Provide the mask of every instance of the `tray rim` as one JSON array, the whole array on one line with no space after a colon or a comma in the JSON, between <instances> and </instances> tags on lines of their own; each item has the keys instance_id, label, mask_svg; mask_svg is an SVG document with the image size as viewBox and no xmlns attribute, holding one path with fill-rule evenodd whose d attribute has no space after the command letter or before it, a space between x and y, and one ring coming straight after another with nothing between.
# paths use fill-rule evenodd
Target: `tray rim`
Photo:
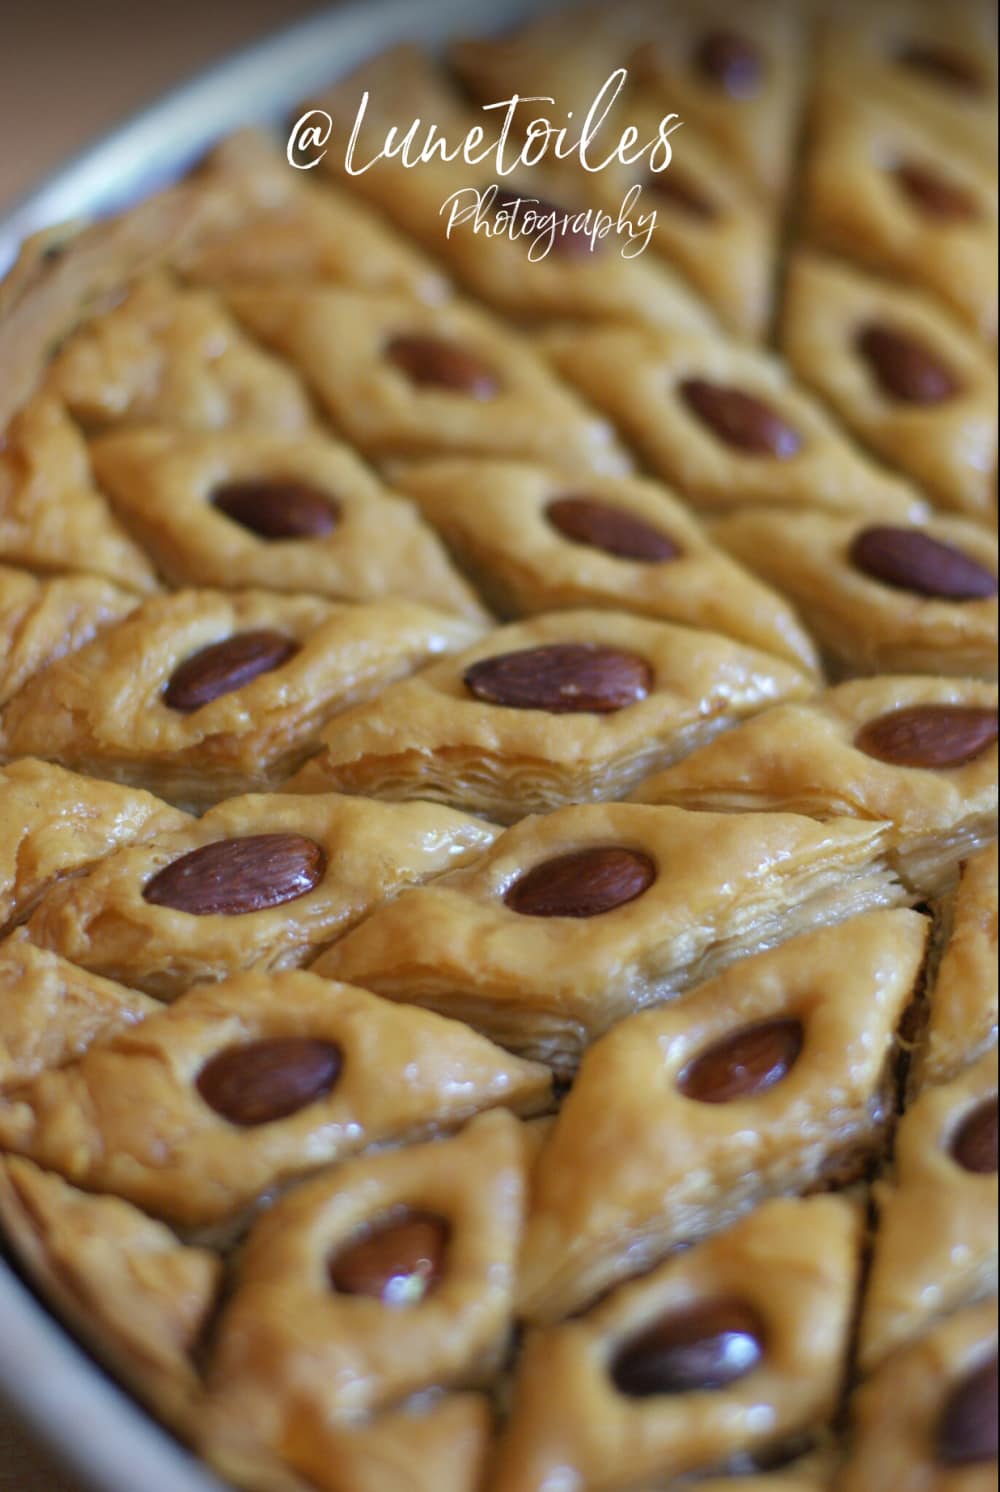
<instances>
[{"instance_id":1,"label":"tray rim","mask_svg":"<svg viewBox=\"0 0 1000 1492\"><path fill-rule=\"evenodd\" d=\"M219 138L242 124L275 124L301 100L384 46L408 40L437 44L455 33L492 30L549 6L528 0L341 0L236 52L189 78L85 147L0 216L0 282L16 260L23 241L38 231L77 218L111 215L179 177ZM227 1492L223 1483L114 1380L0 1254L0 1400L46 1451L92 1492L135 1492L140 1467L142 1492ZM255 98L252 110L244 105L248 94Z\"/></svg>"}]
</instances>

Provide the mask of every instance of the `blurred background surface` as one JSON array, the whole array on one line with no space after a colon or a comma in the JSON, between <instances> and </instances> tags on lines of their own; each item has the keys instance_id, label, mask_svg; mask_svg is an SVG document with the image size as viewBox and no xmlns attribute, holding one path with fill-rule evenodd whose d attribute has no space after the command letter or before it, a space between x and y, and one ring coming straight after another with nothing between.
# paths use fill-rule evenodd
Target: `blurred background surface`
<instances>
[{"instance_id":1,"label":"blurred background surface","mask_svg":"<svg viewBox=\"0 0 1000 1492\"><path fill-rule=\"evenodd\" d=\"M171 0L167 3L133 0L0 0L0 213L68 157L170 87L240 47L325 6L322 0Z\"/></svg>"}]
</instances>

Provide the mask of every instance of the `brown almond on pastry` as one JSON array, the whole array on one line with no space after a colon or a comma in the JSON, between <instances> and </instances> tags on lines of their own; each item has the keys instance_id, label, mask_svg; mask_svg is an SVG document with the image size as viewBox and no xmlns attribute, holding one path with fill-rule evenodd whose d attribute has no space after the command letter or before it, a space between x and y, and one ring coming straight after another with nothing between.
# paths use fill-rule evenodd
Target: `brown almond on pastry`
<instances>
[{"instance_id":1,"label":"brown almond on pastry","mask_svg":"<svg viewBox=\"0 0 1000 1492\"><path fill-rule=\"evenodd\" d=\"M335 499L310 484L292 479L261 479L235 481L218 485L211 494L212 505L232 520L264 539L271 540L320 537L334 531L339 519L339 507Z\"/></svg>"},{"instance_id":2,"label":"brown almond on pastry","mask_svg":"<svg viewBox=\"0 0 1000 1492\"><path fill-rule=\"evenodd\" d=\"M925 704L891 711L866 723L856 735L854 745L868 755L890 764L912 767L938 769L960 765L973 760L998 739L998 711L990 708L947 704Z\"/></svg>"},{"instance_id":3,"label":"brown almond on pastry","mask_svg":"<svg viewBox=\"0 0 1000 1492\"><path fill-rule=\"evenodd\" d=\"M480 660L465 671L464 681L469 692L480 700L510 708L543 710L552 713L611 713L646 698L652 686L652 670L645 660L634 654L602 645L565 643L520 650Z\"/></svg>"},{"instance_id":4,"label":"brown almond on pastry","mask_svg":"<svg viewBox=\"0 0 1000 1492\"><path fill-rule=\"evenodd\" d=\"M324 1097L331 1091L341 1072L342 1058L338 1047L332 1043L305 1037L290 1036L258 1040L245 1045L226 1048L211 1059L202 1069L196 1081L199 1094L212 1109L230 1122L241 1127L251 1127L287 1117Z\"/></svg>"},{"instance_id":5,"label":"brown almond on pastry","mask_svg":"<svg viewBox=\"0 0 1000 1492\"><path fill-rule=\"evenodd\" d=\"M619 558L650 563L664 562L678 556L681 550L667 534L643 518L612 503L580 496L567 496L555 500L547 506L546 515L549 522L567 539L599 549Z\"/></svg>"},{"instance_id":6,"label":"brown almond on pastry","mask_svg":"<svg viewBox=\"0 0 1000 1492\"><path fill-rule=\"evenodd\" d=\"M197 651L175 669L164 691L164 702L171 708L183 713L191 713L218 698L245 686L261 675L279 668L298 651L298 645L285 635L272 630L260 629L236 635Z\"/></svg>"},{"instance_id":7,"label":"brown almond on pastry","mask_svg":"<svg viewBox=\"0 0 1000 1492\"><path fill-rule=\"evenodd\" d=\"M739 389L717 384L701 379L688 379L680 384L679 391L688 408L724 443L746 454L788 459L800 449L802 442L798 432L766 402Z\"/></svg>"},{"instance_id":8,"label":"brown almond on pastry","mask_svg":"<svg viewBox=\"0 0 1000 1492\"><path fill-rule=\"evenodd\" d=\"M635 900L651 886L656 878L656 866L646 854L622 847L600 846L553 858L534 867L516 880L505 896L505 904L520 915L585 918L599 915Z\"/></svg>"},{"instance_id":9,"label":"brown almond on pastry","mask_svg":"<svg viewBox=\"0 0 1000 1492\"><path fill-rule=\"evenodd\" d=\"M224 839L196 848L164 867L147 883L142 895L147 902L197 916L214 915L234 916L260 911L298 899L313 890L325 874L326 858L323 848L313 840L293 833L275 833Z\"/></svg>"},{"instance_id":10,"label":"brown almond on pastry","mask_svg":"<svg viewBox=\"0 0 1000 1492\"><path fill-rule=\"evenodd\" d=\"M765 1021L744 1027L728 1035L692 1060L678 1077L678 1088L685 1097L704 1103L719 1104L756 1096L768 1090L787 1076L801 1052L803 1040L803 1029L800 1021L794 1018Z\"/></svg>"},{"instance_id":11,"label":"brown almond on pastry","mask_svg":"<svg viewBox=\"0 0 1000 1492\"><path fill-rule=\"evenodd\" d=\"M987 569L962 551L920 530L888 525L875 525L862 530L854 537L849 549L849 559L857 569L888 586L929 597L951 600L966 600L986 598L997 594L997 578Z\"/></svg>"}]
</instances>

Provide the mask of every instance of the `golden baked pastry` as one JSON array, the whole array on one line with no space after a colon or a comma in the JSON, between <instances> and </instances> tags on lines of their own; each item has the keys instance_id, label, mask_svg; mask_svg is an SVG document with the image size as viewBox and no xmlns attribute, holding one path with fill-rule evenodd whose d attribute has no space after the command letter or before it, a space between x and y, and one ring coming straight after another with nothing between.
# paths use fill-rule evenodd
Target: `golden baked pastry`
<instances>
[{"instance_id":1,"label":"golden baked pastry","mask_svg":"<svg viewBox=\"0 0 1000 1492\"><path fill-rule=\"evenodd\" d=\"M176 586L208 586L224 589L258 588L362 601L401 597L483 621L485 615L475 595L454 570L434 536L408 505L390 494L350 449L320 434L275 435L232 431L193 434L175 430L140 430L106 436L91 444L94 471L129 531L139 537L165 579Z\"/></svg>"},{"instance_id":2,"label":"golden baked pastry","mask_svg":"<svg viewBox=\"0 0 1000 1492\"><path fill-rule=\"evenodd\" d=\"M631 466L608 424L559 383L531 343L470 304L454 300L435 306L384 293L366 293L346 288L264 288L237 287L228 293L228 303L253 334L296 364L332 422L362 454L377 462L444 454L509 455L556 461L570 471L620 473Z\"/></svg>"},{"instance_id":3,"label":"golden baked pastry","mask_svg":"<svg viewBox=\"0 0 1000 1492\"><path fill-rule=\"evenodd\" d=\"M417 505L500 616L517 617L588 606L620 610L715 631L812 670L818 665L813 644L789 605L715 548L683 503L658 484L639 478L588 477L582 484L557 468L521 462L450 458L407 465L396 472L396 483Z\"/></svg>"},{"instance_id":4,"label":"golden baked pastry","mask_svg":"<svg viewBox=\"0 0 1000 1492\"><path fill-rule=\"evenodd\" d=\"M94 1041L136 1024L160 1007L144 994L88 972L56 954L33 945L22 927L0 942L0 1091L13 1088L49 1068L59 1067L79 1056Z\"/></svg>"},{"instance_id":5,"label":"golden baked pastry","mask_svg":"<svg viewBox=\"0 0 1000 1492\"><path fill-rule=\"evenodd\" d=\"M968 680L881 676L842 683L807 701L782 703L729 731L639 786L631 796L636 801L718 811L774 810L807 814L821 819L848 817L892 822L890 860L904 881L925 899L947 891L960 861L997 835L997 687Z\"/></svg>"},{"instance_id":6,"label":"golden baked pastry","mask_svg":"<svg viewBox=\"0 0 1000 1492\"><path fill-rule=\"evenodd\" d=\"M0 934L25 918L48 887L75 873L119 847L133 843L141 843L189 823L188 816L147 793L87 778L51 764L25 757L0 768Z\"/></svg>"},{"instance_id":7,"label":"golden baked pastry","mask_svg":"<svg viewBox=\"0 0 1000 1492\"><path fill-rule=\"evenodd\" d=\"M446 277L416 249L355 197L336 189L328 180L320 189L308 172L291 172L277 140L260 130L244 129L222 141L203 163L198 177L213 191L214 223L181 249L175 260L185 279L216 288L240 284L332 283L401 293L432 303L446 298L451 291Z\"/></svg>"},{"instance_id":8,"label":"golden baked pastry","mask_svg":"<svg viewBox=\"0 0 1000 1492\"><path fill-rule=\"evenodd\" d=\"M996 518L997 380L995 361L978 342L922 293L890 284L818 255L799 255L790 267L783 312L782 348L795 372L825 399L865 444L924 488L936 503L988 523Z\"/></svg>"},{"instance_id":9,"label":"golden baked pastry","mask_svg":"<svg viewBox=\"0 0 1000 1492\"><path fill-rule=\"evenodd\" d=\"M680 331L613 327L549 332L543 343L557 369L624 430L651 469L699 510L721 513L759 503L777 509L819 509L836 514L862 512L896 520L917 517L927 510L918 490L864 458L844 437L820 404L792 381L785 366L771 354L717 338Z\"/></svg>"},{"instance_id":10,"label":"golden baked pastry","mask_svg":"<svg viewBox=\"0 0 1000 1492\"><path fill-rule=\"evenodd\" d=\"M154 275L138 283L122 301L76 331L58 353L45 384L88 433L128 425L154 424L196 430L249 426L268 431L292 433L306 430L314 422L308 399L294 373L249 341L212 291L180 287L165 275Z\"/></svg>"},{"instance_id":11,"label":"golden baked pastry","mask_svg":"<svg viewBox=\"0 0 1000 1492\"><path fill-rule=\"evenodd\" d=\"M292 791L336 790L394 798L430 797L505 822L568 804L622 797L653 768L682 756L725 727L779 699L808 696L815 684L801 669L720 636L613 612L563 611L494 630L483 641L381 694L368 710L362 704L334 720L322 734L318 751L288 785Z\"/></svg>"},{"instance_id":12,"label":"golden baked pastry","mask_svg":"<svg viewBox=\"0 0 1000 1492\"><path fill-rule=\"evenodd\" d=\"M812 141L807 154L803 185L805 234L819 245L870 266L885 276L928 290L980 336L995 344L997 333L997 292L994 268L997 252L997 191L995 170L956 146L919 110L894 107L878 96L859 96L849 69L844 71L833 86L819 91L813 114Z\"/></svg>"},{"instance_id":13,"label":"golden baked pastry","mask_svg":"<svg viewBox=\"0 0 1000 1492\"><path fill-rule=\"evenodd\" d=\"M91 474L86 443L57 401L39 396L26 406L11 423L0 444L0 562L49 574L76 572L96 575L142 595L158 589L155 572L148 558L115 521Z\"/></svg>"},{"instance_id":14,"label":"golden baked pastry","mask_svg":"<svg viewBox=\"0 0 1000 1492\"><path fill-rule=\"evenodd\" d=\"M628 1013L675 998L743 957L795 935L879 906L898 905L907 895L888 870L884 855L886 825L839 820L823 825L792 814L719 815L637 805L583 805L524 820L506 832L471 866L407 892L381 907L316 961L314 972L358 982L392 1000L421 1004L468 1021L514 1051L541 1058L560 1073L573 1073L584 1048Z\"/></svg>"},{"instance_id":15,"label":"golden baked pastry","mask_svg":"<svg viewBox=\"0 0 1000 1492\"><path fill-rule=\"evenodd\" d=\"M728 160L740 168L757 191L780 199L786 192L792 161L791 150L802 87L805 39L800 8L780 0L748 0L735 15L728 0L681 0L666 11L654 0L635 0L625 7L636 44L631 62L666 110L675 111L710 133Z\"/></svg>"},{"instance_id":16,"label":"golden baked pastry","mask_svg":"<svg viewBox=\"0 0 1000 1492\"><path fill-rule=\"evenodd\" d=\"M378 1144L416 1139L457 1127L479 1110L504 1105L525 1113L543 1111L549 1101L550 1075L544 1067L509 1055L459 1023L413 1007L404 1011L365 991L293 971L269 976L253 972L193 989L160 1014L91 1048L74 1064L44 1073L0 1100L0 1146L56 1170L87 1189L112 1191L155 1215L190 1229L225 1221L280 1184Z\"/></svg>"},{"instance_id":17,"label":"golden baked pastry","mask_svg":"<svg viewBox=\"0 0 1000 1492\"><path fill-rule=\"evenodd\" d=\"M712 527L713 537L737 559L789 597L838 674L919 673L997 680L997 549L995 537L977 524L954 518L936 518L924 524L876 521L817 513L778 514L761 509L724 518Z\"/></svg>"},{"instance_id":18,"label":"golden baked pastry","mask_svg":"<svg viewBox=\"0 0 1000 1492\"><path fill-rule=\"evenodd\" d=\"M562 1469L595 1492L622 1492L649 1477L664 1481L695 1469L712 1470L741 1454L761 1452L831 1419L838 1403L859 1265L860 1215L848 1201L826 1198L769 1201L723 1234L707 1240L617 1291L589 1313L528 1336L515 1383L511 1416L500 1443L495 1492L537 1492Z\"/></svg>"},{"instance_id":19,"label":"golden baked pastry","mask_svg":"<svg viewBox=\"0 0 1000 1492\"><path fill-rule=\"evenodd\" d=\"M154 1402L160 1415L182 1428L190 1428L199 1384L193 1354L214 1302L221 1275L221 1261L208 1249L183 1243L170 1229L117 1197L86 1194L22 1158L6 1157L0 1163L0 1218L28 1272L91 1347L136 1390Z\"/></svg>"},{"instance_id":20,"label":"golden baked pastry","mask_svg":"<svg viewBox=\"0 0 1000 1492\"><path fill-rule=\"evenodd\" d=\"M914 1051L911 1080L915 1086L946 1081L997 1042L998 1017L997 904L998 856L996 842L962 864L958 883L941 905L937 934L938 956L929 994L926 1021Z\"/></svg>"},{"instance_id":21,"label":"golden baked pastry","mask_svg":"<svg viewBox=\"0 0 1000 1492\"><path fill-rule=\"evenodd\" d=\"M920 1492L932 1486L935 1492L991 1492L996 1485L997 1297L943 1319L918 1340L893 1352L854 1394L849 1456L838 1483L844 1492Z\"/></svg>"},{"instance_id":22,"label":"golden baked pastry","mask_svg":"<svg viewBox=\"0 0 1000 1492\"><path fill-rule=\"evenodd\" d=\"M357 28L330 91L301 102L275 130L239 130L173 185L100 220L41 229L0 285L0 1250L144 1405L237 1492L987 1492L996 1479L996 21L986 0L589 0L468 39L472 13L435 20L435 45L371 49Z\"/></svg>"},{"instance_id":23,"label":"golden baked pastry","mask_svg":"<svg viewBox=\"0 0 1000 1492\"><path fill-rule=\"evenodd\" d=\"M477 859L500 832L489 825L447 808L425 803L385 804L329 794L310 797L269 794L228 799L185 827L108 856L91 870L51 889L26 924L29 938L84 968L169 1001L194 984L251 969L277 971L305 963L386 899L405 887Z\"/></svg>"},{"instance_id":24,"label":"golden baked pastry","mask_svg":"<svg viewBox=\"0 0 1000 1492\"><path fill-rule=\"evenodd\" d=\"M715 322L704 303L659 259L650 255L622 256L614 238L595 241L572 222L594 204L588 180L542 166L497 177L492 160L477 169L460 156L446 161L439 155L411 170L395 158L379 158L388 129L403 117L430 120L451 140L459 141L472 127L483 127L487 143L498 138L504 115L471 109L437 63L418 48L402 44L369 60L316 101L335 119L356 120L363 95L368 92L367 108L354 136L354 165L368 167L350 178L350 186L440 258L465 289L515 320L620 320L706 330ZM533 241L473 232L466 215L451 222L452 211L467 212L477 194L493 185L499 189L484 210L488 214L525 210L530 204L541 217L556 215L556 224L571 220L566 232L559 226L539 240L551 250L527 252ZM321 163L342 179L344 151L329 150ZM530 96L533 89L518 75L516 92ZM511 82L493 100L511 97Z\"/></svg>"},{"instance_id":25,"label":"golden baked pastry","mask_svg":"<svg viewBox=\"0 0 1000 1492\"><path fill-rule=\"evenodd\" d=\"M893 1033L916 988L924 957L928 923L913 911L880 911L791 939L779 947L743 960L666 1006L625 1019L589 1049L536 1163L519 1289L520 1308L530 1319L553 1320L572 1314L617 1282L705 1235L725 1228L769 1195L808 1191L859 1176L883 1142L893 1107Z\"/></svg>"},{"instance_id":26,"label":"golden baked pastry","mask_svg":"<svg viewBox=\"0 0 1000 1492\"><path fill-rule=\"evenodd\" d=\"M301 1186L278 1202L254 1224L242 1252L233 1288L216 1328L208 1387L210 1415L234 1426L252 1424L263 1446L279 1451L312 1427L374 1415L426 1390L478 1387L490 1380L506 1354L512 1323L515 1266L525 1203L524 1160L518 1121L508 1112L496 1111L476 1117L457 1137L360 1158Z\"/></svg>"},{"instance_id":27,"label":"golden baked pastry","mask_svg":"<svg viewBox=\"0 0 1000 1492\"><path fill-rule=\"evenodd\" d=\"M875 1183L874 1196L878 1211L875 1245L860 1323L859 1364L865 1373L896 1347L921 1335L933 1320L975 1300L997 1294L997 1054L993 1050L947 1084L924 1090L901 1119L895 1138L894 1174Z\"/></svg>"},{"instance_id":28,"label":"golden baked pastry","mask_svg":"<svg viewBox=\"0 0 1000 1492\"><path fill-rule=\"evenodd\" d=\"M996 17L991 6L980 0L959 0L945 9L935 0L882 0L875 6L864 0L837 0L818 36L820 65L817 80L822 90L850 87L852 97L879 100L910 121L921 120L950 150L955 165L971 158L994 170L997 162L996 104L997 100Z\"/></svg>"},{"instance_id":29,"label":"golden baked pastry","mask_svg":"<svg viewBox=\"0 0 1000 1492\"><path fill-rule=\"evenodd\" d=\"M627 195L639 186L636 208L656 213L655 228L649 239L649 252L667 261L711 307L722 325L735 334L755 340L764 334L772 306L776 225L772 204L764 202L706 128L685 115L683 128L670 135L671 155L668 169L652 171L645 156L639 161L610 159L597 171L584 171L575 155L551 166L554 193L583 194L616 218ZM630 62L631 40L629 18L619 7L579 6L570 35L559 12L528 22L505 36L464 39L450 46L450 57L463 81L484 106L505 97L514 78L522 95L553 99L554 109L585 119L614 66ZM641 88L632 76L601 124L599 137L609 150L622 129L631 124L641 141L655 141L663 112L654 88ZM574 304L573 316L582 315L582 308Z\"/></svg>"},{"instance_id":30,"label":"golden baked pastry","mask_svg":"<svg viewBox=\"0 0 1000 1492\"><path fill-rule=\"evenodd\" d=\"M139 602L135 595L98 576L85 574L42 579L24 571L0 565L0 709L6 704L27 680L51 663L90 641L101 629L126 616Z\"/></svg>"},{"instance_id":31,"label":"golden baked pastry","mask_svg":"<svg viewBox=\"0 0 1000 1492\"><path fill-rule=\"evenodd\" d=\"M114 627L25 685L0 717L0 749L9 756L37 754L100 776L145 786L180 804L202 807L228 795L278 785L315 749L320 728L331 716L443 652L467 646L481 629L474 624L409 602L389 600L351 607L309 596L250 591L183 590L147 602Z\"/></svg>"}]
</instances>

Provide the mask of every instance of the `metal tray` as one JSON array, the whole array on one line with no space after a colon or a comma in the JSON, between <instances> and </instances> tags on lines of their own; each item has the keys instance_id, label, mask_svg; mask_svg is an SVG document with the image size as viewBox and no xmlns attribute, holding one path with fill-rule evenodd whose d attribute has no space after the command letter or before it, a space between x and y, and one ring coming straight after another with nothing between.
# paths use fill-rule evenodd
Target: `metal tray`
<instances>
[{"instance_id":1,"label":"metal tray","mask_svg":"<svg viewBox=\"0 0 1000 1492\"><path fill-rule=\"evenodd\" d=\"M407 39L436 45L454 33L496 30L542 7L527 0L352 0L319 14L251 47L179 88L82 153L0 221L0 278L13 263L22 239L44 227L73 218L108 215L182 174L215 140L240 124L277 122L288 116L298 102L382 47ZM225 1492L224 1485L191 1456L103 1373L0 1258L0 1394L77 1478L96 1492Z\"/></svg>"}]
</instances>

